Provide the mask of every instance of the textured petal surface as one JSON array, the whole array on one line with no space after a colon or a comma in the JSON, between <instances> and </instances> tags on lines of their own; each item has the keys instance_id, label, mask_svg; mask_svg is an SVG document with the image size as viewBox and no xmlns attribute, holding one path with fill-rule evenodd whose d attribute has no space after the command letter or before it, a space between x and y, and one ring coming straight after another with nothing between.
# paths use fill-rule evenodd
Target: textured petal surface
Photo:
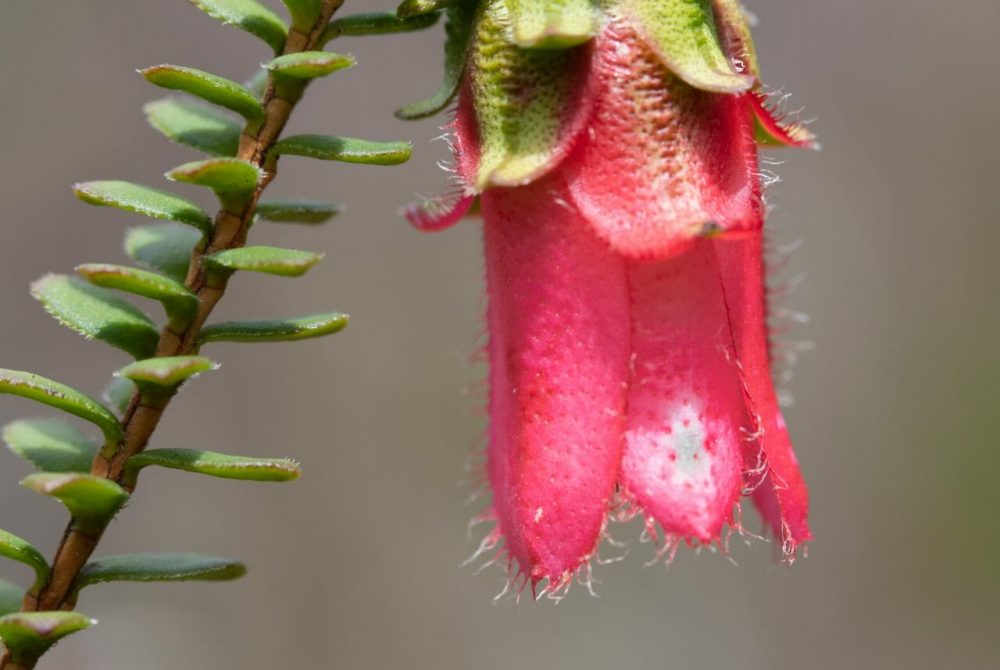
<instances>
[{"instance_id":1,"label":"textured petal surface","mask_svg":"<svg viewBox=\"0 0 1000 670\"><path fill-rule=\"evenodd\" d=\"M596 102L586 141L582 141L565 163L573 198L597 232L619 252L633 258L665 258L680 251L701 235L718 230L737 230L751 227L760 219L761 211L751 113L740 96L712 94L696 90L672 75L630 29L620 23L612 23L596 40L597 51L593 73Z\"/></svg>"},{"instance_id":2,"label":"textured petal surface","mask_svg":"<svg viewBox=\"0 0 1000 670\"><path fill-rule=\"evenodd\" d=\"M631 288L633 368L629 392L626 443L622 466L622 482L629 496L671 536L707 542L718 538L723 524L729 520L741 491L744 433L749 424L716 257L711 242L703 239L682 255L668 261L633 264L629 274Z\"/></svg>"},{"instance_id":3,"label":"textured petal surface","mask_svg":"<svg viewBox=\"0 0 1000 670\"><path fill-rule=\"evenodd\" d=\"M713 241L719 259L736 342L737 355L743 372L756 435L759 435L758 450L762 449L767 475L755 490L754 499L766 521L783 544L786 557L793 558L797 545L812 538L808 525L808 492L783 418L780 411L772 378L769 350L762 231L723 237ZM748 470L756 470L758 458L747 463Z\"/></svg>"},{"instance_id":4,"label":"textured petal surface","mask_svg":"<svg viewBox=\"0 0 1000 670\"><path fill-rule=\"evenodd\" d=\"M518 189L491 189L482 195L487 270L490 373L490 429L488 462L494 509L509 555L517 561L520 574L534 582L547 578L554 589L565 584L595 549L618 474L621 453L629 352L628 297L624 261L609 252L565 199L565 188L556 175Z\"/></svg>"}]
</instances>

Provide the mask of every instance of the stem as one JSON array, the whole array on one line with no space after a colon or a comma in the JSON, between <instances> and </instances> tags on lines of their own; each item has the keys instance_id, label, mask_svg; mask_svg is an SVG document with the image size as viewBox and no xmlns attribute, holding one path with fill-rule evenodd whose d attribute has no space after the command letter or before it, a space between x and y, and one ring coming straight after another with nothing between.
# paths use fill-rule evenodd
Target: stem
<instances>
[{"instance_id":1,"label":"stem","mask_svg":"<svg viewBox=\"0 0 1000 670\"><path fill-rule=\"evenodd\" d=\"M307 85L308 80L277 87L271 76L262 100L265 111L264 121L255 131L245 128L236 157L254 164L265 171L250 201L242 211L234 212L221 209L216 216L212 237L204 250L194 249L186 286L198 296L199 306L194 321L184 332L176 333L165 327L161 333L155 357L186 355L192 353L202 328L216 305L225 293L227 280L212 282L208 281L202 260L204 255L243 246L261 193L276 176L276 161L267 161L268 153L278 139ZM74 583L113 517L109 517L99 524L96 532L83 534L72 520L66 529L52 562L49 580L37 593L29 592L24 599L22 611L52 611L73 609L74 603L69 601ZM137 391L133 396L121 422L124 436L111 458L100 452L92 465L92 474L123 484L124 467L129 458L144 450L170 399L153 407L143 404ZM282 54L317 50L324 30L344 0L323 0L319 17L308 32L290 29ZM20 657L15 661L7 651L0 660L0 670L32 670L37 662L37 657Z\"/></svg>"}]
</instances>

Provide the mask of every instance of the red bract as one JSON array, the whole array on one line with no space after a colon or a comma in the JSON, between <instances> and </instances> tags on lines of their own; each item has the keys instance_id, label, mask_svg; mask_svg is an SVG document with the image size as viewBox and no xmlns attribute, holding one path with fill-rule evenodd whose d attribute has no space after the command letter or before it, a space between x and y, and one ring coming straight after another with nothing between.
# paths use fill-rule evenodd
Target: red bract
<instances>
[{"instance_id":1,"label":"red bract","mask_svg":"<svg viewBox=\"0 0 1000 670\"><path fill-rule=\"evenodd\" d=\"M625 0L595 23L600 32L581 46L577 20L572 45L556 51L529 50L503 41L508 20L525 33L558 36L559 21L543 27L511 17L502 0L491 0L481 8L470 32L469 57L455 120L457 160L465 190L453 207L434 212L410 209L410 219L426 230L456 222L479 194L483 216L487 281L490 372L488 474L497 529L486 544L502 539L510 567L525 581L559 593L594 555L609 517L641 512L667 552L680 544L719 543L727 524L739 528L739 498L750 493L789 561L811 536L807 522L808 497L772 385L763 254L763 209L756 143L812 144L805 129L773 117L756 86L757 72L745 23L732 0L717 0L709 14L699 2ZM703 35L719 39L705 48Z\"/></svg>"}]
</instances>

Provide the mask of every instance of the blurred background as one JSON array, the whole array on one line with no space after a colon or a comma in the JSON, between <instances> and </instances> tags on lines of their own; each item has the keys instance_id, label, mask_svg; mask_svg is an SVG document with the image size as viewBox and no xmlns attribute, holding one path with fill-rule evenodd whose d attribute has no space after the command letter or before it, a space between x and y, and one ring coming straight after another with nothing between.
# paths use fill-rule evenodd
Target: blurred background
<instances>
[{"instance_id":1,"label":"blurred background","mask_svg":"<svg viewBox=\"0 0 1000 670\"><path fill-rule=\"evenodd\" d=\"M770 544L734 542L735 567L723 555L682 551L670 569L641 567L652 555L633 525L615 531L634 545L626 561L597 569L599 600L577 587L563 603L491 602L505 582L500 571L459 568L479 540L466 536L466 523L483 503L466 504L465 462L481 443L483 366L469 361L479 345L482 275L479 229L472 221L439 236L418 235L397 216L397 206L445 184L436 162L448 154L435 121L406 125L391 110L434 89L440 81L441 31L346 40L333 47L357 54L359 65L311 88L289 130L415 141L414 160L399 169L284 160L272 193L341 200L349 211L322 229L258 226L253 240L328 252L325 262L300 281L240 275L216 318L253 318L340 309L353 315L350 329L331 339L289 345L219 346L210 353L224 365L177 397L154 444L298 458L306 470L301 482L280 486L218 481L168 471L147 473L134 501L110 530L100 552L190 550L240 557L251 570L239 583L171 586L114 585L88 590L80 606L102 624L55 649L40 667L85 670L114 668L575 669L666 667L680 669L995 668L1000 662L1000 493L1000 388L998 247L1000 243L1000 81L995 66L1000 7L994 0L819 1L752 0L758 46L768 83L790 90L824 143L822 153L782 152L770 223L779 244L801 242L781 277L807 275L784 304L812 317L787 337L816 345L794 367L794 405L787 415L814 501L809 556L789 569L773 564ZM146 128L139 107L158 94L133 69L162 62L196 66L239 80L268 55L255 39L210 20L184 1L79 0L5 4L0 25L0 222L0 365L37 371L96 394L125 355L60 329L27 294L28 282L86 261L124 262L120 235L140 218L76 203L68 185L84 179L123 178L159 185L162 172L195 156ZM15 456L0 453L0 525L52 551L65 523L60 506L16 486L28 470ZM0 421L45 411L10 398L0 403ZM393 9L392 0L347 0L345 12ZM21 568L4 561L0 575L24 580ZM212 202L193 187L184 194Z\"/></svg>"}]
</instances>

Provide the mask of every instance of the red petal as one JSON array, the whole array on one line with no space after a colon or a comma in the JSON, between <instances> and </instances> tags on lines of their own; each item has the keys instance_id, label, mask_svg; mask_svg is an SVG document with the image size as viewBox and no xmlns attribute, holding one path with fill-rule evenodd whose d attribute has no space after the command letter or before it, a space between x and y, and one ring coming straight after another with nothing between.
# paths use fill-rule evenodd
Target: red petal
<instances>
[{"instance_id":1,"label":"red petal","mask_svg":"<svg viewBox=\"0 0 1000 670\"><path fill-rule=\"evenodd\" d=\"M595 549L618 474L621 452L629 351L628 300L624 262L608 250L566 200L566 188L555 174L525 187L487 190L481 197L485 226L485 246L488 292L489 352L491 365L489 469L494 510L510 556L517 560L519 573L535 582L547 578L554 589L564 585Z\"/></svg>"},{"instance_id":2,"label":"red petal","mask_svg":"<svg viewBox=\"0 0 1000 670\"><path fill-rule=\"evenodd\" d=\"M750 407L767 467L767 476L755 491L754 498L763 516L777 537L781 537L787 558L793 558L796 546L812 538L808 525L808 492L783 418L780 411L772 378L769 349L762 238L762 232L756 232L722 237L712 241L718 255L735 337L737 354L743 373Z\"/></svg>"},{"instance_id":3,"label":"red petal","mask_svg":"<svg viewBox=\"0 0 1000 670\"><path fill-rule=\"evenodd\" d=\"M454 225L467 215L474 203L476 196L472 195L451 194L438 198L410 204L403 210L403 214L410 224L422 232L435 232L446 229Z\"/></svg>"},{"instance_id":4,"label":"red petal","mask_svg":"<svg viewBox=\"0 0 1000 670\"><path fill-rule=\"evenodd\" d=\"M597 39L595 51L595 107L588 138L569 156L565 164L573 198L596 231L618 251L633 258L665 258L682 250L700 235L716 230L738 230L754 227L762 217L751 114L740 96L700 92L672 75L628 27L613 21Z\"/></svg>"},{"instance_id":5,"label":"red petal","mask_svg":"<svg viewBox=\"0 0 1000 670\"><path fill-rule=\"evenodd\" d=\"M748 419L716 257L710 241L702 240L680 256L668 261L632 264L630 272L634 362L628 402L627 431L621 478L629 494L669 535L708 542L717 538L742 490L743 452Z\"/></svg>"}]
</instances>

